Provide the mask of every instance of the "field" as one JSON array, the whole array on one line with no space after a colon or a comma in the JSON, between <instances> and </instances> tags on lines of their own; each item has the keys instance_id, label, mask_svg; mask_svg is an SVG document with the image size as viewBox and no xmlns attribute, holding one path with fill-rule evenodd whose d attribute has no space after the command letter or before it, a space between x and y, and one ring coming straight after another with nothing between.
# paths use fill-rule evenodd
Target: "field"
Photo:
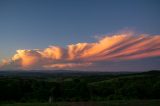
<instances>
[{"instance_id":1,"label":"field","mask_svg":"<svg viewBox=\"0 0 160 106\"><path fill-rule=\"evenodd\" d=\"M48 103L22 103L6 104L1 104L0 106L160 106L160 100L112 100L112 101L96 102L58 102L50 104Z\"/></svg>"}]
</instances>

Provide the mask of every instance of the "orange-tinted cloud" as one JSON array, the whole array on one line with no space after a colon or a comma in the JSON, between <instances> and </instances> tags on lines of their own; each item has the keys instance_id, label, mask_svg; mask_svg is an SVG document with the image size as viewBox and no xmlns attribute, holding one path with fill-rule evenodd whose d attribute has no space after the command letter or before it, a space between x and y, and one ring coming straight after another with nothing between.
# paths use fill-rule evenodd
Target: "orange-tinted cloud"
<instances>
[{"instance_id":1,"label":"orange-tinted cloud","mask_svg":"<svg viewBox=\"0 0 160 106\"><path fill-rule=\"evenodd\" d=\"M102 38L97 42L93 43L80 43L69 45L65 48L63 48L56 46L51 46L42 50L17 50L17 53L8 61L3 62L0 67L3 69L3 67L10 67L10 65L13 67L17 67L20 69L66 69L64 68L71 69L76 69L76 67L80 67L78 68L85 67L94 65L98 62L105 62L112 61L110 62L119 61L123 61L139 59L160 56L160 35L156 35L152 36L144 34L139 35L135 36L130 33L127 33L123 34L119 34L111 36L106 36Z\"/></svg>"}]
</instances>

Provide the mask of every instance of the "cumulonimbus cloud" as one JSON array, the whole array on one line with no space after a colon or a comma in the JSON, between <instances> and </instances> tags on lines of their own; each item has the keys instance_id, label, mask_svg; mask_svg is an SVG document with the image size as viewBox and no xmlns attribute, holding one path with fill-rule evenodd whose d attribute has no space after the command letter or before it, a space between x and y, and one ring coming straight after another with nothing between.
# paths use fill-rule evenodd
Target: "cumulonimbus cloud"
<instances>
[{"instance_id":1,"label":"cumulonimbus cloud","mask_svg":"<svg viewBox=\"0 0 160 106\"><path fill-rule=\"evenodd\" d=\"M49 46L49 47L42 50L37 49L33 50L17 50L16 54L9 60L2 63L1 64L1 69L4 69L8 67L15 69L73 69L91 66L94 64L94 66L97 62L120 61L124 61L138 59L153 57L160 56L160 35L152 35L152 36L145 34L137 35L135 36L130 34L124 33L126 34L118 34L110 36L107 36L107 35L96 42L92 43L80 43L68 45L64 48L56 46Z\"/></svg>"}]
</instances>

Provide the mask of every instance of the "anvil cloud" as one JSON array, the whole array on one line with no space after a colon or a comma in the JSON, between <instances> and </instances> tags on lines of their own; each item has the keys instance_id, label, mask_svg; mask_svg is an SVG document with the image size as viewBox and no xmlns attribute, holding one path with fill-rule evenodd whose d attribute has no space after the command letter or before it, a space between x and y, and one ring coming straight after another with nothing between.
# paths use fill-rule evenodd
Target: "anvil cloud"
<instances>
[{"instance_id":1,"label":"anvil cloud","mask_svg":"<svg viewBox=\"0 0 160 106\"><path fill-rule=\"evenodd\" d=\"M101 63L109 62L113 63L118 61L121 62L121 61L126 62L128 61L141 59L155 57L160 57L160 35L152 35L152 36L145 34L138 35L134 35L129 33L124 33L126 34L116 34L111 36L107 36L107 35L96 42L92 43L80 43L67 45L65 48L56 46L49 46L49 47L42 50L37 49L31 50L17 50L16 54L9 60L7 60L1 63L0 68L1 69L8 69L6 68L15 69L54 69L86 69L93 66L94 67Z\"/></svg>"}]
</instances>

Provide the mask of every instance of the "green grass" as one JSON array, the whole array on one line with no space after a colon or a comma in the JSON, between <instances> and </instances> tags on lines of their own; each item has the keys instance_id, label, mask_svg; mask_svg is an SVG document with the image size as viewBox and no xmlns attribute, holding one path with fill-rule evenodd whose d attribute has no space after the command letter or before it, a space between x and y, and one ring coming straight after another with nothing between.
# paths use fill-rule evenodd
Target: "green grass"
<instances>
[{"instance_id":1,"label":"green grass","mask_svg":"<svg viewBox=\"0 0 160 106\"><path fill-rule=\"evenodd\" d=\"M0 104L0 106L160 106L160 100L112 100L114 101L110 100L112 101L108 101L92 102L58 102L50 104L48 103L22 103L6 104Z\"/></svg>"}]
</instances>

